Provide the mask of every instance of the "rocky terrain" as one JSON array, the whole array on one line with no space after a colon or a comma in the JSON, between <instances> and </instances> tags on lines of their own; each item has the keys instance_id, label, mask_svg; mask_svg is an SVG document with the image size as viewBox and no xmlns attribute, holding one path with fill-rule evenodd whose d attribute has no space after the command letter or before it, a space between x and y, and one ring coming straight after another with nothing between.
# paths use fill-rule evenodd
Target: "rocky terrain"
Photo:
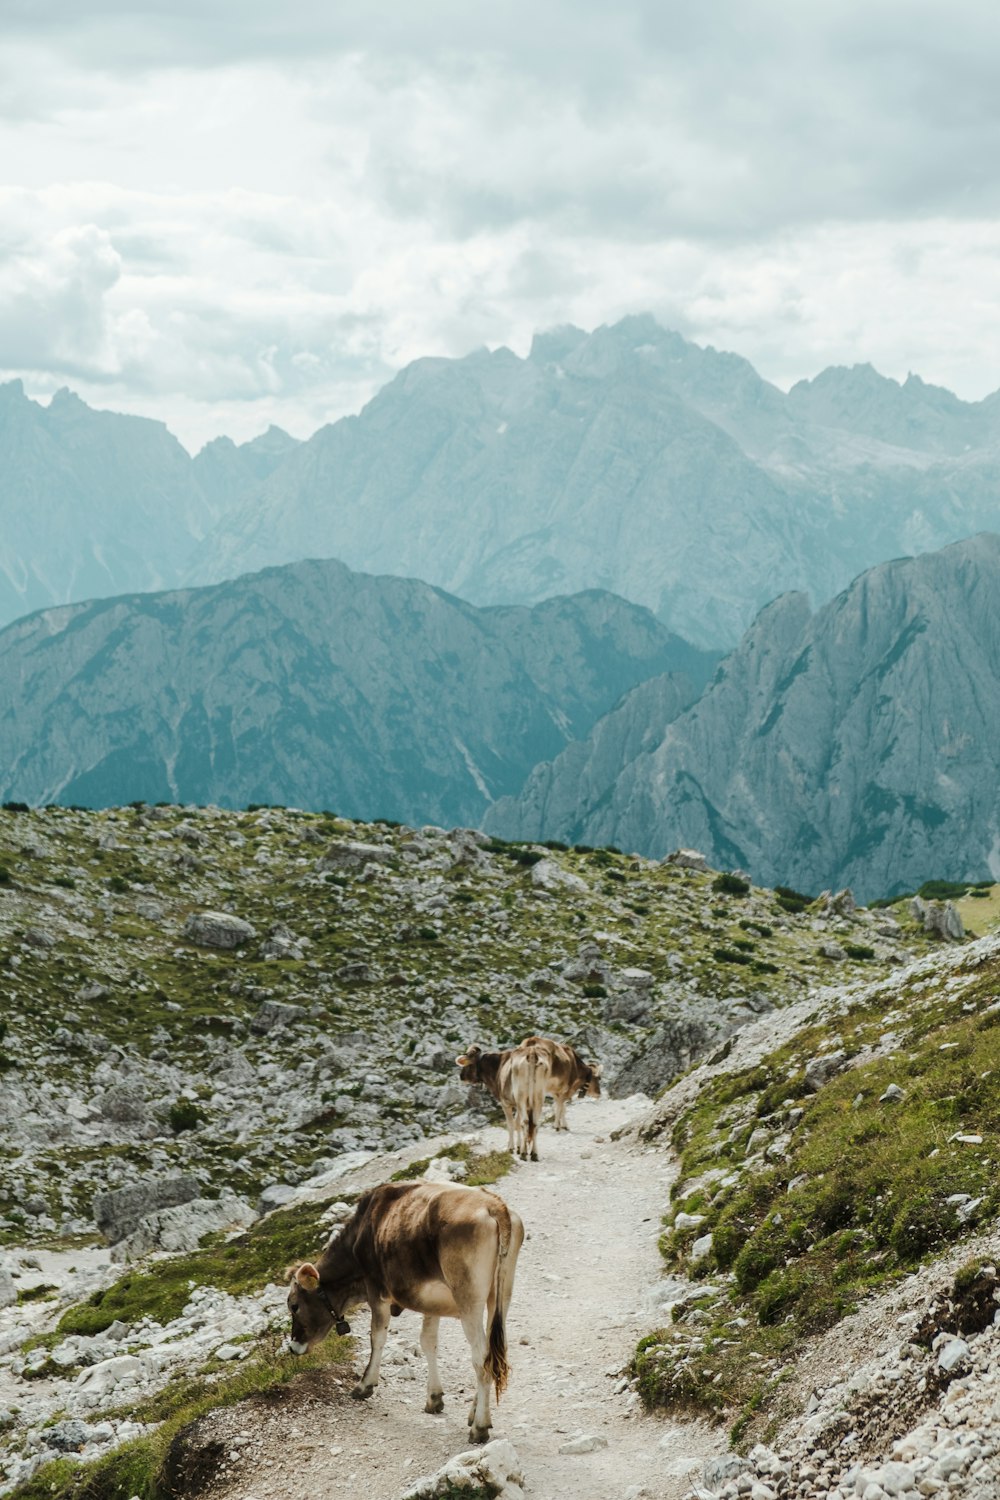
<instances>
[{"instance_id":1,"label":"rocky terrain","mask_svg":"<svg viewBox=\"0 0 1000 1500\"><path fill-rule=\"evenodd\" d=\"M695 705L679 712L673 684L648 681L635 688L580 742L533 772L519 796L492 807L484 825L501 836L620 842L655 857L682 843L701 848L715 864L744 867L765 884L784 882L807 891L848 884L866 899L917 888L930 877L988 880L1000 870L997 745L1000 741L1000 638L994 601L1000 588L1000 537L984 534L932 554L875 567L815 614L803 594L785 595L763 611Z\"/></svg>"},{"instance_id":2,"label":"rocky terrain","mask_svg":"<svg viewBox=\"0 0 1000 1500\"><path fill-rule=\"evenodd\" d=\"M140 805L101 812L0 810L0 965L4 997L0 1103L0 1254L0 1389L9 1481L25 1481L54 1452L100 1454L190 1412L190 1370L228 1371L236 1329L269 1339L281 1293L264 1290L342 1192L343 1177L373 1152L406 1147L424 1159L445 1148L449 1174L502 1172L504 1159L459 1137L481 1132L489 1101L458 1084L453 1057L472 1040L504 1043L536 1030L570 1038L604 1065L605 1089L615 1096L649 1093L759 1015L774 1016L817 984L880 973L943 942L908 910L865 912L844 892L814 906L713 872L694 854L659 863L605 849L571 851L496 842L470 830L373 825L271 807L238 814L211 808ZM151 1276L121 1270L153 1253L165 1257ZM236 1232L249 1248L228 1256L225 1236ZM253 1377L265 1385L274 1375L266 1360Z\"/></svg>"},{"instance_id":3,"label":"rocky terrain","mask_svg":"<svg viewBox=\"0 0 1000 1500\"><path fill-rule=\"evenodd\" d=\"M279 802L417 822L476 823L495 797L518 789L534 764L583 734L630 687L647 676L679 669L700 685L716 661L670 634L647 610L596 592L522 608L477 609L415 580L367 577L328 561L296 564L212 588L121 598L39 612L0 631L0 797L33 803L117 804L135 799L226 803ZM679 702L691 702L696 689L688 677L675 688Z\"/></svg>"}]
</instances>

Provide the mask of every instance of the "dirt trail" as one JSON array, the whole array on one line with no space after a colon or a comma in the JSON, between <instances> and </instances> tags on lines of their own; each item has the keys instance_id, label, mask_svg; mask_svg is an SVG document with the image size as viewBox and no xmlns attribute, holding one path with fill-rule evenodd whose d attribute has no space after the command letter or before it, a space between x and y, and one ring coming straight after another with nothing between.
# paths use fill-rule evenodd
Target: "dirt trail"
<instances>
[{"instance_id":1,"label":"dirt trail","mask_svg":"<svg viewBox=\"0 0 1000 1500\"><path fill-rule=\"evenodd\" d=\"M672 1170L664 1153L609 1139L636 1111L627 1101L583 1101L570 1110L571 1133L558 1136L547 1126L539 1136L541 1163L523 1165L498 1185L503 1196L522 1214L528 1237L521 1253L508 1333L513 1371L510 1386L494 1416L493 1436L511 1438L522 1462L530 1500L624 1500L631 1490L658 1500L675 1500L697 1476L703 1457L718 1446L718 1436L699 1424L644 1418L627 1392L616 1394L617 1374L627 1362L638 1336L655 1322L650 1303L663 1269L656 1242ZM215 1500L313 1500L316 1495L392 1500L417 1476L432 1472L468 1444L465 1416L473 1387L467 1347L457 1321L442 1320L440 1345L446 1414L436 1418L424 1414L424 1365L417 1346L419 1317L405 1312L392 1327L378 1391L363 1405L348 1400L346 1381L330 1381L320 1400L315 1391L271 1409L238 1409L220 1415L217 1432L233 1459L211 1492ZM559 1455L559 1446L580 1431L606 1438L607 1447L584 1455ZM506 1144L499 1131L484 1132L490 1146Z\"/></svg>"}]
</instances>

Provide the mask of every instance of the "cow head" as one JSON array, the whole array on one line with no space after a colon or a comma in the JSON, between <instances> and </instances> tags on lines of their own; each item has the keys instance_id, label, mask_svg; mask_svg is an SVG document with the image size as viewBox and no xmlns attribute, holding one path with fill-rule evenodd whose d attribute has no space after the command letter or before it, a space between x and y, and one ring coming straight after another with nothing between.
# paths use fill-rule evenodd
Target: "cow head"
<instances>
[{"instance_id":1,"label":"cow head","mask_svg":"<svg viewBox=\"0 0 1000 1500\"><path fill-rule=\"evenodd\" d=\"M463 1053L458 1056L455 1061L460 1071L460 1078L462 1082L473 1084L481 1081L481 1074L480 1059L483 1051L478 1045L474 1044Z\"/></svg>"},{"instance_id":2,"label":"cow head","mask_svg":"<svg viewBox=\"0 0 1000 1500\"><path fill-rule=\"evenodd\" d=\"M343 1313L350 1300L352 1288L350 1284L321 1285L319 1270L314 1264L307 1262L289 1272L290 1283L287 1302L291 1318L291 1329L288 1347L290 1352L301 1356L325 1337L334 1328L338 1334L350 1333L350 1328Z\"/></svg>"},{"instance_id":3,"label":"cow head","mask_svg":"<svg viewBox=\"0 0 1000 1500\"><path fill-rule=\"evenodd\" d=\"M581 1097L600 1098L600 1082L601 1068L600 1064L586 1064L581 1061L579 1065L580 1082L577 1091L577 1097Z\"/></svg>"}]
</instances>

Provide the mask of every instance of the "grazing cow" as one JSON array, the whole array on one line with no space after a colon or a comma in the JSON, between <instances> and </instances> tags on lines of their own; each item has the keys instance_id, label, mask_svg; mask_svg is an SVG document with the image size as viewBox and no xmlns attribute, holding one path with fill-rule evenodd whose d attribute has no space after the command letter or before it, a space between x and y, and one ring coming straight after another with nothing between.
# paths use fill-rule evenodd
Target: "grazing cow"
<instances>
[{"instance_id":1,"label":"grazing cow","mask_svg":"<svg viewBox=\"0 0 1000 1500\"><path fill-rule=\"evenodd\" d=\"M507 1382L506 1323L518 1254L524 1237L522 1219L496 1194L483 1188L415 1182L383 1184L360 1198L353 1216L325 1248L316 1264L308 1262L291 1271L288 1305L291 1316L290 1352L302 1355L333 1329L342 1334L350 1331L344 1312L353 1303L366 1300L371 1310L371 1353L366 1369L351 1394L356 1399L368 1399L376 1388L390 1317L407 1307L424 1315L420 1343L428 1363L426 1412L443 1411L443 1393L437 1368L437 1338L441 1316L459 1318L471 1350L477 1389L469 1414L470 1437L476 1443L489 1439L491 1382L498 1400Z\"/></svg>"},{"instance_id":2,"label":"grazing cow","mask_svg":"<svg viewBox=\"0 0 1000 1500\"><path fill-rule=\"evenodd\" d=\"M508 1130L508 1150L514 1152L516 1148L516 1123L510 1087L510 1060L513 1054L511 1050L484 1053L478 1045L474 1044L455 1059L460 1071L460 1079L465 1083L482 1085L501 1104Z\"/></svg>"}]
</instances>

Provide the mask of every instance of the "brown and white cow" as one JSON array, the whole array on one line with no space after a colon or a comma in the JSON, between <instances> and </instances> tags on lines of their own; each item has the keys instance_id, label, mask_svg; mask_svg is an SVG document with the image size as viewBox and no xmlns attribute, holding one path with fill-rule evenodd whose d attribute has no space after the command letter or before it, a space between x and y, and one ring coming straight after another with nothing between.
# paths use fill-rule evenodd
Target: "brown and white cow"
<instances>
[{"instance_id":1,"label":"brown and white cow","mask_svg":"<svg viewBox=\"0 0 1000 1500\"><path fill-rule=\"evenodd\" d=\"M515 1119L515 1134L519 1154L534 1161L538 1160L536 1139L541 1117L550 1065L552 1044L538 1037L529 1037L511 1052L509 1064L510 1089Z\"/></svg>"},{"instance_id":2,"label":"brown and white cow","mask_svg":"<svg viewBox=\"0 0 1000 1500\"><path fill-rule=\"evenodd\" d=\"M551 1052L546 1090L546 1094L552 1096L554 1101L554 1125L557 1132L569 1130L566 1120L566 1108L569 1100L575 1097L600 1098L600 1064L587 1064L572 1046L566 1043L550 1042Z\"/></svg>"},{"instance_id":3,"label":"brown and white cow","mask_svg":"<svg viewBox=\"0 0 1000 1500\"><path fill-rule=\"evenodd\" d=\"M510 1086L510 1061L514 1049L486 1052L474 1044L456 1058L456 1064L460 1070L460 1078L464 1083L481 1085L501 1104L508 1130L508 1150L515 1152L517 1145L515 1116Z\"/></svg>"},{"instance_id":4,"label":"brown and white cow","mask_svg":"<svg viewBox=\"0 0 1000 1500\"><path fill-rule=\"evenodd\" d=\"M352 1394L357 1400L370 1397L378 1383L380 1363L391 1315L407 1307L424 1315L420 1343L428 1363L426 1412L442 1412L443 1396L437 1365L437 1343L440 1317L458 1317L468 1340L476 1378L476 1394L469 1412L470 1438L485 1443L490 1429L490 1384L494 1386L498 1401L508 1379L506 1324L517 1259L524 1235L522 1220L498 1195L484 1188L416 1182L383 1184L361 1197L354 1214L314 1263L308 1262L291 1271L288 1305L291 1316L290 1352L302 1355L332 1330L350 1332L344 1313L354 1303L365 1300L371 1308L371 1348L369 1362Z\"/></svg>"}]
</instances>

